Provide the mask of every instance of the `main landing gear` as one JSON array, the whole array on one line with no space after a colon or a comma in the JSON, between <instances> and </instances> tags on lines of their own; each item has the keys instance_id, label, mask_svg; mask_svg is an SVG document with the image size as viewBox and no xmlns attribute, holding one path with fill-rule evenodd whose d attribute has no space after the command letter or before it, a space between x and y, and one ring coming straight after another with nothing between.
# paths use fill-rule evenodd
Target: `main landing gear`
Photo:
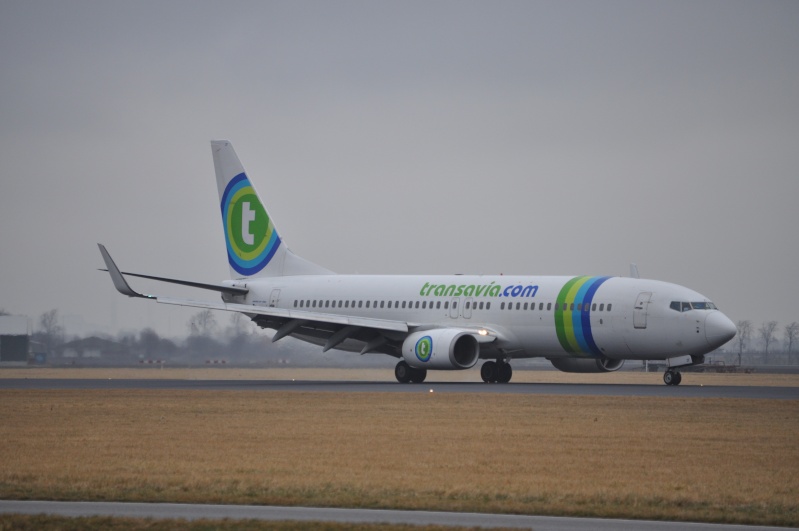
<instances>
[{"instance_id":1,"label":"main landing gear","mask_svg":"<svg viewBox=\"0 0 799 531\"><path fill-rule=\"evenodd\" d=\"M486 361L481 368L481 377L484 382L489 383L507 383L511 380L513 371L511 365L503 361L497 360L499 361Z\"/></svg>"},{"instance_id":2,"label":"main landing gear","mask_svg":"<svg viewBox=\"0 0 799 531\"><path fill-rule=\"evenodd\" d=\"M410 366L403 360L400 360L395 367L395 377L399 383L420 383L424 382L428 371L424 369L417 369Z\"/></svg>"},{"instance_id":3,"label":"main landing gear","mask_svg":"<svg viewBox=\"0 0 799 531\"><path fill-rule=\"evenodd\" d=\"M663 380L666 385L671 385L676 386L681 383L681 372L669 369L664 372Z\"/></svg>"}]
</instances>

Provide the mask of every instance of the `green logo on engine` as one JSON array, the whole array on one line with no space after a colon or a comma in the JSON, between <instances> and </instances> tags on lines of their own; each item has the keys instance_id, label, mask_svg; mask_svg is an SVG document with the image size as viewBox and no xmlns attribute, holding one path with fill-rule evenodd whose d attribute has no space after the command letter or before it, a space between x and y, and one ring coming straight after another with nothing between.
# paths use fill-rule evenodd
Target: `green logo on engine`
<instances>
[{"instance_id":1,"label":"green logo on engine","mask_svg":"<svg viewBox=\"0 0 799 531\"><path fill-rule=\"evenodd\" d=\"M424 336L418 340L415 346L415 352L416 356L419 360L423 362L427 362L430 358L432 351L432 338L429 336Z\"/></svg>"}]
</instances>

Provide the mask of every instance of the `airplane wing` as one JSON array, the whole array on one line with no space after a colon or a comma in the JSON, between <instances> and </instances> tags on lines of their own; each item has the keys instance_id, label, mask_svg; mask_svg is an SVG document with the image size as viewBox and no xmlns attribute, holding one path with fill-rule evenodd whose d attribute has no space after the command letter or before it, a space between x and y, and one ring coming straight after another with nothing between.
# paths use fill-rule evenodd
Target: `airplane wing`
<instances>
[{"instance_id":1,"label":"airplane wing","mask_svg":"<svg viewBox=\"0 0 799 531\"><path fill-rule=\"evenodd\" d=\"M336 347L348 339L354 339L364 343L361 354L369 352L380 352L396 355L395 342L401 342L411 332L418 328L418 324L392 320L289 309L266 306L165 297L140 293L132 289L123 276L128 275L240 295L247 289L219 285L205 284L167 278L121 272L102 243L98 244L107 268L116 289L124 295L150 299L162 304L166 304L244 313L251 317L260 326L277 330L271 341L274 342L290 334L300 334L317 339L325 351ZM479 334L476 328L474 337L481 343L493 342L497 337L495 333Z\"/></svg>"}]
</instances>

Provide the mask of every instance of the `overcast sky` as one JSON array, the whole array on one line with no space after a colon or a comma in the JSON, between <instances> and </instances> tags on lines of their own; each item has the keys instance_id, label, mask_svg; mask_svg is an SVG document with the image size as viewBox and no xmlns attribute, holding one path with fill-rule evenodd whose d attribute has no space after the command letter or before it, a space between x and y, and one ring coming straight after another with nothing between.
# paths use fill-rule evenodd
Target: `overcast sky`
<instances>
[{"instance_id":1,"label":"overcast sky","mask_svg":"<svg viewBox=\"0 0 799 531\"><path fill-rule=\"evenodd\" d=\"M799 1L351 2L3 1L0 11L0 309L33 317L57 307L69 331L84 332L79 325L109 331L153 327L162 334L184 336L191 310L128 299L114 292L95 243L104 243L123 270L216 283L228 273L209 139L231 140L285 240L294 251L339 273L478 273L628 275L630 261L638 264L642 276L683 284L713 299L732 319L799 321ZM171 294L175 291L132 279L134 289Z\"/></svg>"}]
</instances>

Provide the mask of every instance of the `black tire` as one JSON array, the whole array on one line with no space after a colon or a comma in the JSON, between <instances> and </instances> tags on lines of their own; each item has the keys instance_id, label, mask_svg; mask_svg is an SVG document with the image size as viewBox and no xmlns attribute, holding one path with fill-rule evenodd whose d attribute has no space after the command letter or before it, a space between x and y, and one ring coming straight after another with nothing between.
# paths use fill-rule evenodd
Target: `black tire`
<instances>
[{"instance_id":1,"label":"black tire","mask_svg":"<svg viewBox=\"0 0 799 531\"><path fill-rule=\"evenodd\" d=\"M402 359L395 367L395 377L399 383L409 383L411 380L412 370L410 366Z\"/></svg>"},{"instance_id":2,"label":"black tire","mask_svg":"<svg viewBox=\"0 0 799 531\"><path fill-rule=\"evenodd\" d=\"M663 376L663 380L666 385L675 385L674 380L675 382L675 373L669 370L665 371Z\"/></svg>"},{"instance_id":3,"label":"black tire","mask_svg":"<svg viewBox=\"0 0 799 531\"><path fill-rule=\"evenodd\" d=\"M410 383L422 383L425 381L427 374L427 370L421 369L412 368L411 370Z\"/></svg>"},{"instance_id":4,"label":"black tire","mask_svg":"<svg viewBox=\"0 0 799 531\"><path fill-rule=\"evenodd\" d=\"M513 372L510 364L506 363L497 363L497 383L509 383L512 377Z\"/></svg>"},{"instance_id":5,"label":"black tire","mask_svg":"<svg viewBox=\"0 0 799 531\"><path fill-rule=\"evenodd\" d=\"M497 366L496 362L492 361L487 361L482 365L481 370L481 376L482 380L486 383L493 383L497 381Z\"/></svg>"},{"instance_id":6,"label":"black tire","mask_svg":"<svg viewBox=\"0 0 799 531\"><path fill-rule=\"evenodd\" d=\"M681 381L681 373L679 372L675 372L674 377L674 381L673 385L676 386L680 385Z\"/></svg>"}]
</instances>

